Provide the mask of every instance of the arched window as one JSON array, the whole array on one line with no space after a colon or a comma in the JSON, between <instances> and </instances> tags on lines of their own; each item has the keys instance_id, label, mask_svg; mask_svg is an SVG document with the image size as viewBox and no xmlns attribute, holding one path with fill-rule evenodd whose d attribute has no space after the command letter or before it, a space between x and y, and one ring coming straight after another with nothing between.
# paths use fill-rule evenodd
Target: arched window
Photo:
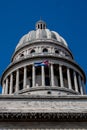
<instances>
[{"instance_id":1,"label":"arched window","mask_svg":"<svg viewBox=\"0 0 87 130\"><path fill-rule=\"evenodd\" d=\"M59 54L59 50L55 50L55 53Z\"/></svg>"},{"instance_id":2,"label":"arched window","mask_svg":"<svg viewBox=\"0 0 87 130\"><path fill-rule=\"evenodd\" d=\"M43 51L45 53L49 52L48 51L48 49L44 48Z\"/></svg>"},{"instance_id":3,"label":"arched window","mask_svg":"<svg viewBox=\"0 0 87 130\"><path fill-rule=\"evenodd\" d=\"M66 57L69 57L69 54L65 54Z\"/></svg>"},{"instance_id":4,"label":"arched window","mask_svg":"<svg viewBox=\"0 0 87 130\"><path fill-rule=\"evenodd\" d=\"M20 57L23 57L24 56L23 52L21 55L20 53Z\"/></svg>"},{"instance_id":5,"label":"arched window","mask_svg":"<svg viewBox=\"0 0 87 130\"><path fill-rule=\"evenodd\" d=\"M34 54L35 52L35 50L31 50L31 52L29 53Z\"/></svg>"}]
</instances>

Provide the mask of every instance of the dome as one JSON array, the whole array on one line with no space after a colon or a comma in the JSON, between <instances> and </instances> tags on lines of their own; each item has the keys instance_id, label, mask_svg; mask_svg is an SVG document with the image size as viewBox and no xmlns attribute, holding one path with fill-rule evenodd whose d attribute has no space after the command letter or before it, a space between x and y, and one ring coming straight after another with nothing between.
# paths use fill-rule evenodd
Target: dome
<instances>
[{"instance_id":1,"label":"dome","mask_svg":"<svg viewBox=\"0 0 87 130\"><path fill-rule=\"evenodd\" d=\"M12 57L12 59L10 64L4 72L1 78L1 84L3 88L2 93L2 94L17 95L42 96L46 96L51 95L52 97L56 96L60 96L77 95L81 94L81 95L85 94L85 88L84 88L86 81L85 75L83 71L76 62L75 62L72 54L68 47L66 42L57 32L48 30L44 21L41 20L36 23L36 30L31 31L27 34L23 36L20 40Z\"/></svg>"},{"instance_id":2,"label":"dome","mask_svg":"<svg viewBox=\"0 0 87 130\"><path fill-rule=\"evenodd\" d=\"M17 50L19 48L26 45L26 43L35 41L40 40L54 40L58 42L62 45L66 46L67 47L68 46L65 40L63 40L65 39L61 37L58 33L54 31L50 31L50 30L46 28L46 23L43 21L41 20L37 22L36 25L36 30L29 31L29 32L22 37L19 41L18 45L16 47Z\"/></svg>"}]
</instances>

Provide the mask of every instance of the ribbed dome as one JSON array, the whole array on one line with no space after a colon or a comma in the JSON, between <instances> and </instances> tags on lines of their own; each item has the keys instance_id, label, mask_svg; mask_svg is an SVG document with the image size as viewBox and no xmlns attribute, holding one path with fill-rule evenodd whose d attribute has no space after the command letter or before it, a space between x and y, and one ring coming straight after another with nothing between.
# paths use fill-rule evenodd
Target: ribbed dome
<instances>
[{"instance_id":1,"label":"ribbed dome","mask_svg":"<svg viewBox=\"0 0 87 130\"><path fill-rule=\"evenodd\" d=\"M20 48L21 46L26 45L26 43L35 41L40 40L55 40L59 42L61 44L67 47L67 43L66 42L58 33L54 31L50 31L50 30L46 28L46 23L45 22L41 20L42 21L38 21L36 24L36 30L31 30L33 31L28 32L28 34L25 34L20 40L17 46L16 45L16 49Z\"/></svg>"}]
</instances>

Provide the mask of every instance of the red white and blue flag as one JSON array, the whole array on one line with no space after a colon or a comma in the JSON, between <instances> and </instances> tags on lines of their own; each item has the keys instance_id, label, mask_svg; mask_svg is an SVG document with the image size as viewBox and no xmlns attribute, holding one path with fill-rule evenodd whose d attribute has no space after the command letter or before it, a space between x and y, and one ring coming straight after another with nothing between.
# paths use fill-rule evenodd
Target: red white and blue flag
<instances>
[{"instance_id":1,"label":"red white and blue flag","mask_svg":"<svg viewBox=\"0 0 87 130\"><path fill-rule=\"evenodd\" d=\"M48 60L44 60L46 61L39 62L35 62L34 64L36 67L39 66L48 66L49 64Z\"/></svg>"}]
</instances>

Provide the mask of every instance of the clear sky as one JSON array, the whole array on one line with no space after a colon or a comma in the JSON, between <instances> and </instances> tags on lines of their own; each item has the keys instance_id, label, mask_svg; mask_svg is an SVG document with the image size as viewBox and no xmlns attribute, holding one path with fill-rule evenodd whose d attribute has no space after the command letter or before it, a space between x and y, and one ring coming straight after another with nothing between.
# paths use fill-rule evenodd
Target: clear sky
<instances>
[{"instance_id":1,"label":"clear sky","mask_svg":"<svg viewBox=\"0 0 87 130\"><path fill-rule=\"evenodd\" d=\"M0 0L0 76L1 76L3 72L9 64L11 60L11 57L17 44L19 40L23 35L27 33L31 30L35 29L35 24L39 19L40 21L40 17L47 23L47 27L51 30L57 31L62 37L64 37L68 44L68 45L72 52L77 63L82 67L86 74L87 76L87 58L86 60L87 54L87 0Z\"/></svg>"}]
</instances>

